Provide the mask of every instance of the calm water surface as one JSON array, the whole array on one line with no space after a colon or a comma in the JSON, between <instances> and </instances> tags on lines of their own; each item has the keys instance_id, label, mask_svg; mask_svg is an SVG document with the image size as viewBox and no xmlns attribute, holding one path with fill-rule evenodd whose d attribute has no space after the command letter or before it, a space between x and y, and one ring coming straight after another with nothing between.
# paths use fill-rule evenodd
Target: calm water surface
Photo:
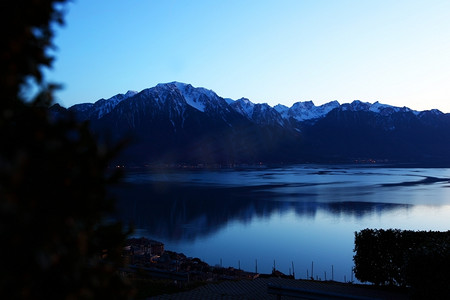
<instances>
[{"instance_id":1,"label":"calm water surface","mask_svg":"<svg viewBox=\"0 0 450 300\"><path fill-rule=\"evenodd\" d=\"M313 273L314 278L329 279L340 281L355 279L351 273L353 263L354 233L365 228L394 228L414 230L450 230L450 168L402 168L327 166L301 166L281 168L256 168L225 170L193 170L151 171L130 173L126 176L124 186L115 191L119 201L120 218L135 225L135 236L143 236L162 241L167 249L198 258L212 265L222 265L254 271L270 273L273 267L287 274L295 272L295 278L305 278Z\"/></svg>"}]
</instances>

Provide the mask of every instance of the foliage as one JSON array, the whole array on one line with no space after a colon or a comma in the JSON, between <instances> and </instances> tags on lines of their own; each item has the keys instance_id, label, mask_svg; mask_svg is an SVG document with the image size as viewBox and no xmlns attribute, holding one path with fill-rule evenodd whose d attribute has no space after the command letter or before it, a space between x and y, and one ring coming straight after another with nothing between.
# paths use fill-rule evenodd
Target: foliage
<instances>
[{"instance_id":1,"label":"foliage","mask_svg":"<svg viewBox=\"0 0 450 300\"><path fill-rule=\"evenodd\" d=\"M419 231L403 231L396 229L383 230L365 229L359 232L355 232L355 253L354 257L356 278L363 282L371 282L377 285L382 284L408 286L412 288L415 296L419 298L425 296L434 298L450 292L450 277L448 273L450 266L450 231L445 232Z\"/></svg>"},{"instance_id":2,"label":"foliage","mask_svg":"<svg viewBox=\"0 0 450 300\"><path fill-rule=\"evenodd\" d=\"M450 277L449 273L450 267L450 231L444 232L423 232L406 232L405 238L412 241L411 253L408 259L405 269L406 280L408 284L413 288L414 294L417 299L442 299L447 297L450 293Z\"/></svg>"},{"instance_id":3,"label":"foliage","mask_svg":"<svg viewBox=\"0 0 450 300\"><path fill-rule=\"evenodd\" d=\"M28 79L34 79L38 84L43 83L42 66L50 67L54 58L47 51L53 47L52 40L53 34L52 23L63 24L63 5L66 0L6 0L0 2L0 18L2 34L2 47L0 47L0 64L1 68L0 77L0 85L2 88L2 106L20 103L22 99L17 97L21 89Z\"/></svg>"},{"instance_id":4,"label":"foliage","mask_svg":"<svg viewBox=\"0 0 450 300\"><path fill-rule=\"evenodd\" d=\"M377 285L384 284L403 284L402 278L399 274L398 266L402 264L402 250L399 244L401 242L399 238L401 235L401 230L379 230L365 229L358 233L355 233L355 254L354 258L355 266L355 275L360 281L364 282L369 281Z\"/></svg>"},{"instance_id":5,"label":"foliage","mask_svg":"<svg viewBox=\"0 0 450 300\"><path fill-rule=\"evenodd\" d=\"M119 275L118 270L122 262L121 257L122 247L127 235L119 222L107 222L108 214L114 211L114 199L107 197L106 188L119 178L115 172L108 172L108 163L119 149L106 147L98 143L90 132L87 123L79 123L72 117L54 119L48 113L48 107L52 102L53 84L45 88L41 68L51 66L52 57L48 53L53 34L52 23L62 24L64 0L10 0L1 2L2 41L5 45L0 48L0 89L2 93L0 105L0 236L2 243L0 250L0 293L4 299L91 299L115 299L130 298L132 290ZM20 94L30 78L42 87L41 93L31 102L27 102Z\"/></svg>"}]
</instances>

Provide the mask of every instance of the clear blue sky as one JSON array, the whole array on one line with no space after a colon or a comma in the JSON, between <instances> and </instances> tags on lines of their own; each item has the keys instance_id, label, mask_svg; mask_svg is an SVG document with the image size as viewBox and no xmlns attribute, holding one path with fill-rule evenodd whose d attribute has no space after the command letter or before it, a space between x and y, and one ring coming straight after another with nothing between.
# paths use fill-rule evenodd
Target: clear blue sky
<instances>
[{"instance_id":1,"label":"clear blue sky","mask_svg":"<svg viewBox=\"0 0 450 300\"><path fill-rule=\"evenodd\" d=\"M165 82L178 81L213 90L220 96L235 99L246 97L256 103L267 103L273 106L279 103L289 106L298 101L313 100L316 106L336 99L343 104L357 99L366 102L378 102L420 110L436 108L450 113L450 0L279 0L275 1L255 0L75 0L67 5L66 26L57 29L54 69L49 72L46 79L62 83L65 88L56 94L60 103L65 107L82 102L91 102L131 90L139 91Z\"/></svg>"}]
</instances>

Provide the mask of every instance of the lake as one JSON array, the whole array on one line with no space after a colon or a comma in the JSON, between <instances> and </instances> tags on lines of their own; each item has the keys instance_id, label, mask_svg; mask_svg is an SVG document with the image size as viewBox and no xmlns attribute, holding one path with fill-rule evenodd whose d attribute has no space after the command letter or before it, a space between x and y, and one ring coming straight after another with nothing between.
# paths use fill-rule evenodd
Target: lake
<instances>
[{"instance_id":1,"label":"lake","mask_svg":"<svg viewBox=\"0 0 450 300\"><path fill-rule=\"evenodd\" d=\"M347 166L298 165L272 168L264 167L230 169L168 170L152 170L126 173L122 187L113 190L118 200L119 217L126 222L132 222L136 228L133 236L145 237L163 242L167 250L181 252L190 257L197 257L211 265L219 265L270 274L273 267L286 274L295 273L295 278L306 278L312 275L315 279L357 282L352 273L353 261L354 233L365 228L450 231L450 168L407 168L351 165Z\"/></svg>"}]
</instances>

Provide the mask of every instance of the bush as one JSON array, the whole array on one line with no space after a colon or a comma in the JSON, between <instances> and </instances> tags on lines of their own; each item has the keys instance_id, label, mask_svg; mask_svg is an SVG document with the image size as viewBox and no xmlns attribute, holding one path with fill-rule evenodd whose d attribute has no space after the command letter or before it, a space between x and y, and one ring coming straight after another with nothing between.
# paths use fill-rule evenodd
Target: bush
<instances>
[{"instance_id":1,"label":"bush","mask_svg":"<svg viewBox=\"0 0 450 300\"><path fill-rule=\"evenodd\" d=\"M450 231L445 232L419 231L402 231L398 229L385 230L381 229L365 229L359 232L355 232L354 269L356 278L362 282L369 282L379 285L391 285L410 286L416 297L445 295L449 293L450 277L448 272L450 267Z\"/></svg>"}]
</instances>

